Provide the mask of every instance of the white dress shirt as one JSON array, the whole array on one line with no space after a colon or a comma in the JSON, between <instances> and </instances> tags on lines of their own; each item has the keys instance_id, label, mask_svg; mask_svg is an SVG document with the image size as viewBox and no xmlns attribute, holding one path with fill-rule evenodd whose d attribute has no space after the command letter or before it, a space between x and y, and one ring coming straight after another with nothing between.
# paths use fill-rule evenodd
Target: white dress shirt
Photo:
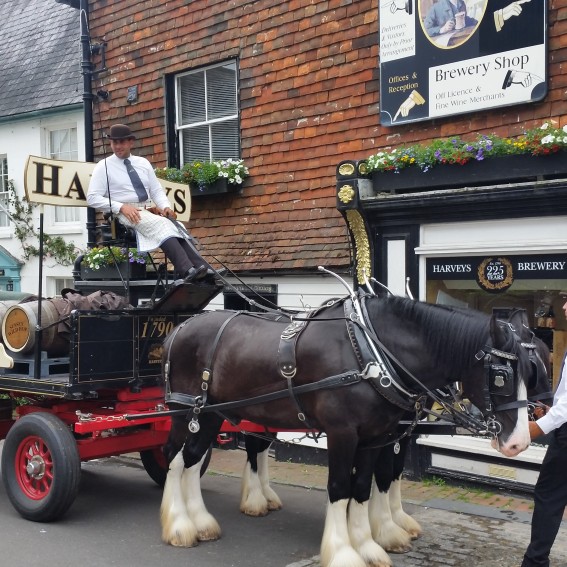
<instances>
[{"instance_id":1,"label":"white dress shirt","mask_svg":"<svg viewBox=\"0 0 567 567\"><path fill-rule=\"evenodd\" d=\"M116 215L120 223L135 230L138 250L142 253L156 249L166 240L170 238L183 238L182 225L176 222L172 222L164 217L150 213L145 208L149 201L141 203L133 186L124 161L113 154L95 165L87 194L87 201L88 205L105 213L110 212ZM153 168L148 160L142 157L131 155L128 158L138 174L151 200L158 207L163 209L172 207L163 188L157 178ZM141 218L137 223L133 223L120 213L120 209L124 203L139 205ZM110 200L108 194L110 188Z\"/></svg>"},{"instance_id":2,"label":"white dress shirt","mask_svg":"<svg viewBox=\"0 0 567 567\"><path fill-rule=\"evenodd\" d=\"M138 197L131 181L123 160L113 155L97 163L94 168L87 195L87 201L88 205L103 212L111 212L118 214L123 204L128 203L135 204L139 202ZM139 156L130 155L129 160L138 174L150 198L156 206L162 209L172 207L163 188L157 178L153 168L147 159ZM110 189L110 200L108 194L108 189Z\"/></svg>"},{"instance_id":3,"label":"white dress shirt","mask_svg":"<svg viewBox=\"0 0 567 567\"><path fill-rule=\"evenodd\" d=\"M562 365L559 383L555 392L552 406L546 415L537 420L537 424L542 430L546 434L556 429L567 422L567 369L566 358L564 357Z\"/></svg>"}]
</instances>

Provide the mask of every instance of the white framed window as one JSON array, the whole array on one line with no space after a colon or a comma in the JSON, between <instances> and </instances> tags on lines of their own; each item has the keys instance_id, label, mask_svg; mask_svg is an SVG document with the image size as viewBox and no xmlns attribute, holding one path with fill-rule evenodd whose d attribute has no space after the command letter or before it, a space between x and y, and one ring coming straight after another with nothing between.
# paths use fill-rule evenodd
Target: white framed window
<instances>
[{"instance_id":1,"label":"white framed window","mask_svg":"<svg viewBox=\"0 0 567 567\"><path fill-rule=\"evenodd\" d=\"M50 293L55 296L62 296L62 290L66 288L74 289L74 280L71 278L59 278L53 277L48 279L49 281Z\"/></svg>"},{"instance_id":2,"label":"white framed window","mask_svg":"<svg viewBox=\"0 0 567 567\"><path fill-rule=\"evenodd\" d=\"M9 227L10 225L10 220L5 211L8 211L9 201L8 169L7 155L0 155L0 224L0 228Z\"/></svg>"},{"instance_id":3,"label":"white framed window","mask_svg":"<svg viewBox=\"0 0 567 567\"><path fill-rule=\"evenodd\" d=\"M205 68L180 74L175 79L176 117L176 129L179 133L180 161L182 165L195 160L214 160L240 157L239 113L238 108L238 82L236 61L230 61Z\"/></svg>"},{"instance_id":4,"label":"white framed window","mask_svg":"<svg viewBox=\"0 0 567 567\"><path fill-rule=\"evenodd\" d=\"M53 159L76 161L78 160L78 148L77 127L67 127L69 128L51 129L47 130L46 142L47 148L47 156ZM54 207L53 218L54 224L67 224L71 223L75 224L80 222L80 207Z\"/></svg>"}]
</instances>

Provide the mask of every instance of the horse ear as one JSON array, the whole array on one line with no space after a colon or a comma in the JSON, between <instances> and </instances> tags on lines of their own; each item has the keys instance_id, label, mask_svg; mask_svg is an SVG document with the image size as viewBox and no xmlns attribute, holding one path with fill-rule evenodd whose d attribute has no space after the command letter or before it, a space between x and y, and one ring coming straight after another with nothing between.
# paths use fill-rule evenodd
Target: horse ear
<instances>
[{"instance_id":1,"label":"horse ear","mask_svg":"<svg viewBox=\"0 0 567 567\"><path fill-rule=\"evenodd\" d=\"M496 316L493 315L491 318L490 328L490 332L492 343L495 348L502 348L506 343L506 333L503 326L499 321Z\"/></svg>"}]
</instances>

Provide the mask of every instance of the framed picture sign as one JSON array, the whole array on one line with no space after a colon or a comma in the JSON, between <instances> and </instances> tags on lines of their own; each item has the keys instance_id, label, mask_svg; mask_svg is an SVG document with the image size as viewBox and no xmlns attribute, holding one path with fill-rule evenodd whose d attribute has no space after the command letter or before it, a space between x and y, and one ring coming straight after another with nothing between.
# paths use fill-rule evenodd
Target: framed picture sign
<instances>
[{"instance_id":1,"label":"framed picture sign","mask_svg":"<svg viewBox=\"0 0 567 567\"><path fill-rule=\"evenodd\" d=\"M385 126L425 120L487 109L539 101L547 94L548 77L547 66L547 0L380 0L379 14L380 34L380 123Z\"/></svg>"}]
</instances>

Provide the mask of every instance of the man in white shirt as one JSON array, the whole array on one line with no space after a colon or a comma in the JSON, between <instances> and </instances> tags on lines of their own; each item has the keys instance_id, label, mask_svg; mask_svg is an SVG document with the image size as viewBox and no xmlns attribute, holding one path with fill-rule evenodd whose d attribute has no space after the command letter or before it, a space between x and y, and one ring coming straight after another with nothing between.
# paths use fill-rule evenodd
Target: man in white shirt
<instances>
[{"instance_id":1,"label":"man in white shirt","mask_svg":"<svg viewBox=\"0 0 567 567\"><path fill-rule=\"evenodd\" d=\"M534 510L532 518L531 535L530 543L525 553L521 567L550 567L549 555L560 527L567 502L567 365L564 357L560 375L560 380L555 393L552 407L536 410L536 416L540 419L529 423L531 439L536 438L544 434L551 434L549 445L540 469L539 475L534 492ZM562 307L567 319L567 300ZM562 297L567 294L562 292Z\"/></svg>"},{"instance_id":2,"label":"man in white shirt","mask_svg":"<svg viewBox=\"0 0 567 567\"><path fill-rule=\"evenodd\" d=\"M185 239L175 219L175 214L163 188L156 177L153 167L147 159L130 154L136 138L127 125L117 124L111 127L108 135L113 155L97 163L93 171L87 195L87 205L103 212L114 214L124 226L132 228L136 233L139 252L149 251L160 247L172 262L179 277L183 278L188 282L201 280L215 273L200 255L192 244ZM153 201L157 215L147 210Z\"/></svg>"}]
</instances>

